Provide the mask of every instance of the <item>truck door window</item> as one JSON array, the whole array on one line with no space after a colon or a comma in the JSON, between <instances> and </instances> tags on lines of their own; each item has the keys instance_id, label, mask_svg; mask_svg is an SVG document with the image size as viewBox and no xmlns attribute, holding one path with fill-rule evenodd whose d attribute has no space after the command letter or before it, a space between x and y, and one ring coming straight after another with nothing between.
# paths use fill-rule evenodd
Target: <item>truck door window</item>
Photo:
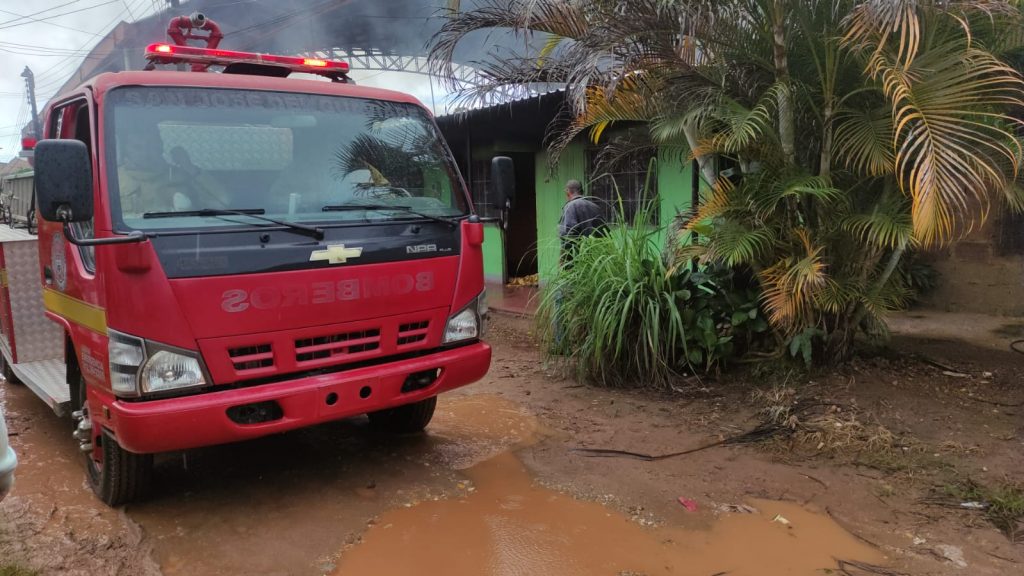
<instances>
[{"instance_id":1,"label":"truck door window","mask_svg":"<svg viewBox=\"0 0 1024 576\"><path fill-rule=\"evenodd\" d=\"M93 144L91 138L92 134L88 103L83 100L78 100L64 106L55 113L56 121L51 130L51 137L66 139L74 139L84 142L91 157ZM89 273L95 273L95 255L93 247L78 247L83 265ZM84 238L92 238L94 234L94 221L90 221L71 224L77 237Z\"/></svg>"},{"instance_id":2,"label":"truck door window","mask_svg":"<svg viewBox=\"0 0 1024 576\"><path fill-rule=\"evenodd\" d=\"M106 100L108 166L114 167L108 186L115 225L119 230L252 227L254 219L236 216L194 216L195 209L263 210L265 216L297 222L374 222L409 216L385 211L323 211L323 207L354 203L389 204L440 217L455 217L468 212L468 203L442 138L424 110L412 104L346 97L244 90L153 87L123 87L110 92ZM168 218L146 218L144 213L190 211L194 214Z\"/></svg>"}]
</instances>

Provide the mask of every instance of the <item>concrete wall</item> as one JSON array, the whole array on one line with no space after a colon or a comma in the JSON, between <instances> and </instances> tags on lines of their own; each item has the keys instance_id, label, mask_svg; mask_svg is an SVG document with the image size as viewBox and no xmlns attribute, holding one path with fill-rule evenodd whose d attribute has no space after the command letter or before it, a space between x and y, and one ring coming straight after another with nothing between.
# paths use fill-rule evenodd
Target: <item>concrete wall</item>
<instances>
[{"instance_id":1,"label":"concrete wall","mask_svg":"<svg viewBox=\"0 0 1024 576\"><path fill-rule=\"evenodd\" d=\"M967 312L1015 316L1024 316L1024 254L1007 239L1023 233L1019 219L1014 219L1000 208L994 212L986 224L970 234L966 239L950 247L927 254L924 259L935 267L941 274L940 283L936 291L924 299L921 304L928 307L953 312Z\"/></svg>"}]
</instances>

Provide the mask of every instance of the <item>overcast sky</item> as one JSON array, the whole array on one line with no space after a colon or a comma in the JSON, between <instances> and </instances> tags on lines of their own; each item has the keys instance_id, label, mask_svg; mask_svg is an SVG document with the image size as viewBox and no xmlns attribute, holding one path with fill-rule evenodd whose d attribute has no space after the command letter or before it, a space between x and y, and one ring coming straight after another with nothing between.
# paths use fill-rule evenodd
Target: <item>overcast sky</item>
<instances>
[{"instance_id":1,"label":"overcast sky","mask_svg":"<svg viewBox=\"0 0 1024 576\"><path fill-rule=\"evenodd\" d=\"M25 83L21 73L27 65L35 72L39 110L41 114L46 102L80 64L83 58L98 41L121 21L131 22L159 11L169 14L166 0L0 0L0 160L7 161L18 154L20 147L20 130L31 117L25 94ZM436 111L444 111L444 97L435 81L432 99L431 83L426 76L411 74L352 70L352 76L359 84L389 88L411 93L429 106L436 102Z\"/></svg>"}]
</instances>

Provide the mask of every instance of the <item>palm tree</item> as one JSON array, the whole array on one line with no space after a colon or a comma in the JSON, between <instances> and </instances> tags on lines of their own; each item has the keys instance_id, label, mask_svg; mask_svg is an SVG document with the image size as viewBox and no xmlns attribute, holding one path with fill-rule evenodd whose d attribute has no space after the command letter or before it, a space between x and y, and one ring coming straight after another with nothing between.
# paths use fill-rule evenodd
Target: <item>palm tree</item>
<instances>
[{"instance_id":1,"label":"palm tree","mask_svg":"<svg viewBox=\"0 0 1024 576\"><path fill-rule=\"evenodd\" d=\"M835 360L849 356L855 332L885 333L883 315L908 296L901 274L894 274L908 251L946 245L986 219L992 201L1006 201L1014 209L1024 208L1024 196L1016 181L1022 153L1014 114L1024 99L1024 83L1007 61L1019 58L1024 41L1019 0L654 0L485 0L466 10L452 10L433 44L431 58L437 72L448 72L456 45L478 30L507 29L527 40L518 53L483 59L479 65L489 82L461 93L470 100L502 87L556 82L566 85L575 120L551 138L553 156L584 131L597 143L614 123L643 122L653 144L682 147L698 162L709 190L697 216L686 221L679 236L700 232L698 244L680 242L672 249L677 260L696 258L752 268L761 283L764 304L781 339L815 344L820 356ZM739 177L723 178L715 171L716 157L737 166Z\"/></svg>"}]
</instances>

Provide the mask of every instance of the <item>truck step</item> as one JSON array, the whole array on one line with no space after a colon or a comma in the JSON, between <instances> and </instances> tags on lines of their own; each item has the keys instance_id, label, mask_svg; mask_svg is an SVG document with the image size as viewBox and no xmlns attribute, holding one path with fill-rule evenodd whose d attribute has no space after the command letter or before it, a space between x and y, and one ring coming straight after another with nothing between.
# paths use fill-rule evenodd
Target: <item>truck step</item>
<instances>
[{"instance_id":1,"label":"truck step","mask_svg":"<svg viewBox=\"0 0 1024 576\"><path fill-rule=\"evenodd\" d=\"M38 396L44 400L58 416L63 416L69 413L71 405L70 393L66 378L66 367L64 361L59 359L14 364L10 365L15 375Z\"/></svg>"}]
</instances>

